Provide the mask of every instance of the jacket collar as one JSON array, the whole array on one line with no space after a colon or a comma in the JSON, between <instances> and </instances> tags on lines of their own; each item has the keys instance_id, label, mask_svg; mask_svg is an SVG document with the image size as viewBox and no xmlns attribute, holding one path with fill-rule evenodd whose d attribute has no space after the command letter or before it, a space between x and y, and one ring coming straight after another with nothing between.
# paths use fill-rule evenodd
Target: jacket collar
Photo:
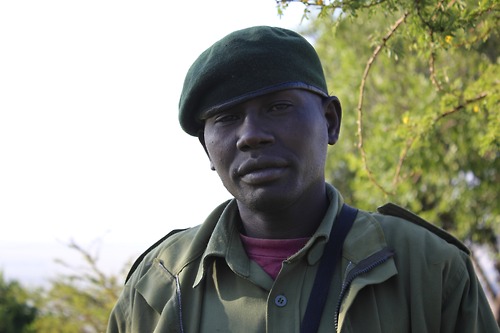
<instances>
[{"instance_id":1,"label":"jacket collar","mask_svg":"<svg viewBox=\"0 0 500 333\"><path fill-rule=\"evenodd\" d=\"M237 207L236 200L232 199L228 204L220 216L215 226L201 259L193 286L196 287L205 276L208 268L215 258L225 258L228 265L233 271L242 276L247 277L250 271L250 261L247 256L239 238L238 224L239 218L239 213Z\"/></svg>"},{"instance_id":2,"label":"jacket collar","mask_svg":"<svg viewBox=\"0 0 500 333\"><path fill-rule=\"evenodd\" d=\"M251 263L245 251L240 239L238 225L240 219L235 198L228 204L218 219L212 233L201 259L193 286L196 287L206 275L208 268L216 257L224 258L228 266L237 274L243 277L248 277L251 271L250 267ZM336 216L339 212L340 208L343 203L343 199L336 189L331 184L325 184L330 204L324 217L318 228L314 234L304 247L304 248L288 259L291 263L292 262L306 256L309 265L315 265L320 259L327 241Z\"/></svg>"}]
</instances>

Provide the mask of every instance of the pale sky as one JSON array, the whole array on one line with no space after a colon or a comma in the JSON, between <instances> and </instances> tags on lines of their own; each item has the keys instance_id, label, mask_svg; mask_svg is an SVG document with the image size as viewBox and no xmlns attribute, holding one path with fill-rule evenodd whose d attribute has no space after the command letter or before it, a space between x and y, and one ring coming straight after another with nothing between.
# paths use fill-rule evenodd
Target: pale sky
<instances>
[{"instance_id":1,"label":"pale sky","mask_svg":"<svg viewBox=\"0 0 500 333\"><path fill-rule=\"evenodd\" d=\"M184 2L156 1L60 0L0 1L0 268L8 278L15 278L29 284L53 276L57 268L52 259L59 258L76 263L80 259L63 244L73 239L82 246L99 252L103 269L114 272L172 229L199 225L215 206L230 197L209 165L207 158L197 140L181 131L177 119L177 105L185 73L196 57L211 44L231 31L255 25L280 26L298 30L303 9L302 4L292 4L282 19L278 18L275 0L229 1L212 1L200 0Z\"/></svg>"}]
</instances>

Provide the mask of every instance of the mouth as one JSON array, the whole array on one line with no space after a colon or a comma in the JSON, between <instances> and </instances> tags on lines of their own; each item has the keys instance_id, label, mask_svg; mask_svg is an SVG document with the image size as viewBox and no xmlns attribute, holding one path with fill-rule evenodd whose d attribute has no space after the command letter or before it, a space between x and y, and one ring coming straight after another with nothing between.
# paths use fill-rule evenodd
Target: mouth
<instances>
[{"instance_id":1,"label":"mouth","mask_svg":"<svg viewBox=\"0 0 500 333\"><path fill-rule=\"evenodd\" d=\"M236 176L238 177L245 183L253 185L257 185L271 182L281 178L286 171L287 167L286 161L279 159L261 159L263 158L254 160L256 159L249 160L240 165L236 171Z\"/></svg>"}]
</instances>

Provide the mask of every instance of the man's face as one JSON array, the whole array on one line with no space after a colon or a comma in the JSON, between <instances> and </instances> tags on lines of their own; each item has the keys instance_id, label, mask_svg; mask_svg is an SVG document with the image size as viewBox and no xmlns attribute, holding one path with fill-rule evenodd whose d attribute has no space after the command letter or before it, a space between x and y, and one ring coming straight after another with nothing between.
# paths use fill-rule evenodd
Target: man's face
<instances>
[{"instance_id":1,"label":"man's face","mask_svg":"<svg viewBox=\"0 0 500 333\"><path fill-rule=\"evenodd\" d=\"M239 104L233 107L207 116L204 131L205 146L211 162L228 191L237 199L239 205L243 204L249 209L264 212L274 212L284 209L302 200L314 200L316 195L324 190L324 170L327 146L336 142L341 117L329 103L323 102L320 96L304 90L291 89L264 95Z\"/></svg>"}]
</instances>

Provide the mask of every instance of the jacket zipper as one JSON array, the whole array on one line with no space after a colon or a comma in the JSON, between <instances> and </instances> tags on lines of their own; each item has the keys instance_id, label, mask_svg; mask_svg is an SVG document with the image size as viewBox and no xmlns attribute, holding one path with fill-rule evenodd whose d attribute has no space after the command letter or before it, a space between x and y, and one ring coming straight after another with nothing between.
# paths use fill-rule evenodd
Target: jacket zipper
<instances>
[{"instance_id":1,"label":"jacket zipper","mask_svg":"<svg viewBox=\"0 0 500 333\"><path fill-rule=\"evenodd\" d=\"M385 248L380 251L362 260L349 272L344 280L337 305L335 315L335 332L338 332L338 319L342 302L344 297L346 296L354 279L363 274L367 273L376 267L380 265L389 259L394 256L394 251L389 248Z\"/></svg>"}]
</instances>

